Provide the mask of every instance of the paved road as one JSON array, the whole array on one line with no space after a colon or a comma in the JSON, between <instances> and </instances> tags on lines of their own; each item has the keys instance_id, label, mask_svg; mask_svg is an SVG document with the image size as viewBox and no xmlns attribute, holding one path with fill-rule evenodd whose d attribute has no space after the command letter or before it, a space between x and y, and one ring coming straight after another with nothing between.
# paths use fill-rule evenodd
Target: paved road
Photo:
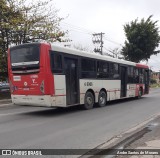
<instances>
[{"instance_id":1,"label":"paved road","mask_svg":"<svg viewBox=\"0 0 160 158\"><path fill-rule=\"evenodd\" d=\"M78 108L69 108L64 110L52 109L40 107L16 106L0 107L0 148L39 148L41 149L46 148L50 149L63 148L69 149L72 148L93 148L105 141L137 124L142 122L153 115L160 112L160 89L155 89L151 91L150 95L145 96L139 100L134 99L117 102L111 102L108 106L101 108L97 108L90 110L85 111Z\"/></svg>"}]
</instances>

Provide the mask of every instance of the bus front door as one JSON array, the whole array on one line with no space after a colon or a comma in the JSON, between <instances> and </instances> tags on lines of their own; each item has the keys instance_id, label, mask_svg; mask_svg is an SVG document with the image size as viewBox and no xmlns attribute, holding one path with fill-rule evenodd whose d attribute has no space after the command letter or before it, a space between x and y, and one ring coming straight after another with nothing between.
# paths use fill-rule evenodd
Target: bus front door
<instances>
[{"instance_id":1,"label":"bus front door","mask_svg":"<svg viewBox=\"0 0 160 158\"><path fill-rule=\"evenodd\" d=\"M150 78L149 74L149 70L147 70L149 69L145 70L144 75L144 79L145 89L144 93L147 94L149 93L149 78Z\"/></svg>"},{"instance_id":2,"label":"bus front door","mask_svg":"<svg viewBox=\"0 0 160 158\"><path fill-rule=\"evenodd\" d=\"M126 97L127 83L127 68L123 66L121 66L121 97Z\"/></svg>"},{"instance_id":3,"label":"bus front door","mask_svg":"<svg viewBox=\"0 0 160 158\"><path fill-rule=\"evenodd\" d=\"M65 67L66 83L66 99L67 105L71 105L79 103L78 102L78 82L79 84L78 75L78 71L77 73L78 65L78 61L76 59L66 58L64 59Z\"/></svg>"}]
</instances>

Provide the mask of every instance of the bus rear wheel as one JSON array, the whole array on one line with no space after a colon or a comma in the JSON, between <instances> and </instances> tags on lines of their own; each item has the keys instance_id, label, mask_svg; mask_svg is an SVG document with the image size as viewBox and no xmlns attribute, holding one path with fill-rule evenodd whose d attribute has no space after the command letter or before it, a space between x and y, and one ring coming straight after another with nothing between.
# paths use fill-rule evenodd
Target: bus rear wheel
<instances>
[{"instance_id":1,"label":"bus rear wheel","mask_svg":"<svg viewBox=\"0 0 160 158\"><path fill-rule=\"evenodd\" d=\"M105 106L107 101L107 95L106 94L103 90L99 92L98 101L98 106L100 107L104 107Z\"/></svg>"},{"instance_id":2,"label":"bus rear wheel","mask_svg":"<svg viewBox=\"0 0 160 158\"><path fill-rule=\"evenodd\" d=\"M88 110L93 108L94 102L94 95L90 92L86 92L84 101L84 105L83 106L85 110Z\"/></svg>"}]
</instances>

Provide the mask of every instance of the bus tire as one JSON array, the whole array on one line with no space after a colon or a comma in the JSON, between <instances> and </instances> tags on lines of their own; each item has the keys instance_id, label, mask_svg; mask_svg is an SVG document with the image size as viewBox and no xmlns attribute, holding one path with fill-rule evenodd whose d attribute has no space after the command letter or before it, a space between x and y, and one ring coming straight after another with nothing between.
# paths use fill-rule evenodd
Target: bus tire
<instances>
[{"instance_id":1,"label":"bus tire","mask_svg":"<svg viewBox=\"0 0 160 158\"><path fill-rule=\"evenodd\" d=\"M94 98L94 94L93 96L92 92L88 91L89 92L86 92L84 101L84 105L83 106L85 110L87 110L92 109L95 101Z\"/></svg>"},{"instance_id":2,"label":"bus tire","mask_svg":"<svg viewBox=\"0 0 160 158\"><path fill-rule=\"evenodd\" d=\"M105 106L107 101L107 97L106 93L102 90L99 92L98 101L98 107L104 107Z\"/></svg>"}]
</instances>

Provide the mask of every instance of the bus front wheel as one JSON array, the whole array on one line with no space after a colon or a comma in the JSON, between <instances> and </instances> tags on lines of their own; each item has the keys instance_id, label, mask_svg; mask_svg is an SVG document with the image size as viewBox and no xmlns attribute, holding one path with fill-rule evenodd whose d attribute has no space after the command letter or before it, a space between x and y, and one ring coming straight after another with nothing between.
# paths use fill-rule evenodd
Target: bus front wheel
<instances>
[{"instance_id":1,"label":"bus front wheel","mask_svg":"<svg viewBox=\"0 0 160 158\"><path fill-rule=\"evenodd\" d=\"M86 92L84 102L84 109L88 110L93 108L94 102L94 95L90 92Z\"/></svg>"},{"instance_id":2,"label":"bus front wheel","mask_svg":"<svg viewBox=\"0 0 160 158\"><path fill-rule=\"evenodd\" d=\"M106 104L107 100L107 96L105 92L104 91L100 91L99 93L98 100L98 106L100 107L104 107Z\"/></svg>"}]
</instances>

